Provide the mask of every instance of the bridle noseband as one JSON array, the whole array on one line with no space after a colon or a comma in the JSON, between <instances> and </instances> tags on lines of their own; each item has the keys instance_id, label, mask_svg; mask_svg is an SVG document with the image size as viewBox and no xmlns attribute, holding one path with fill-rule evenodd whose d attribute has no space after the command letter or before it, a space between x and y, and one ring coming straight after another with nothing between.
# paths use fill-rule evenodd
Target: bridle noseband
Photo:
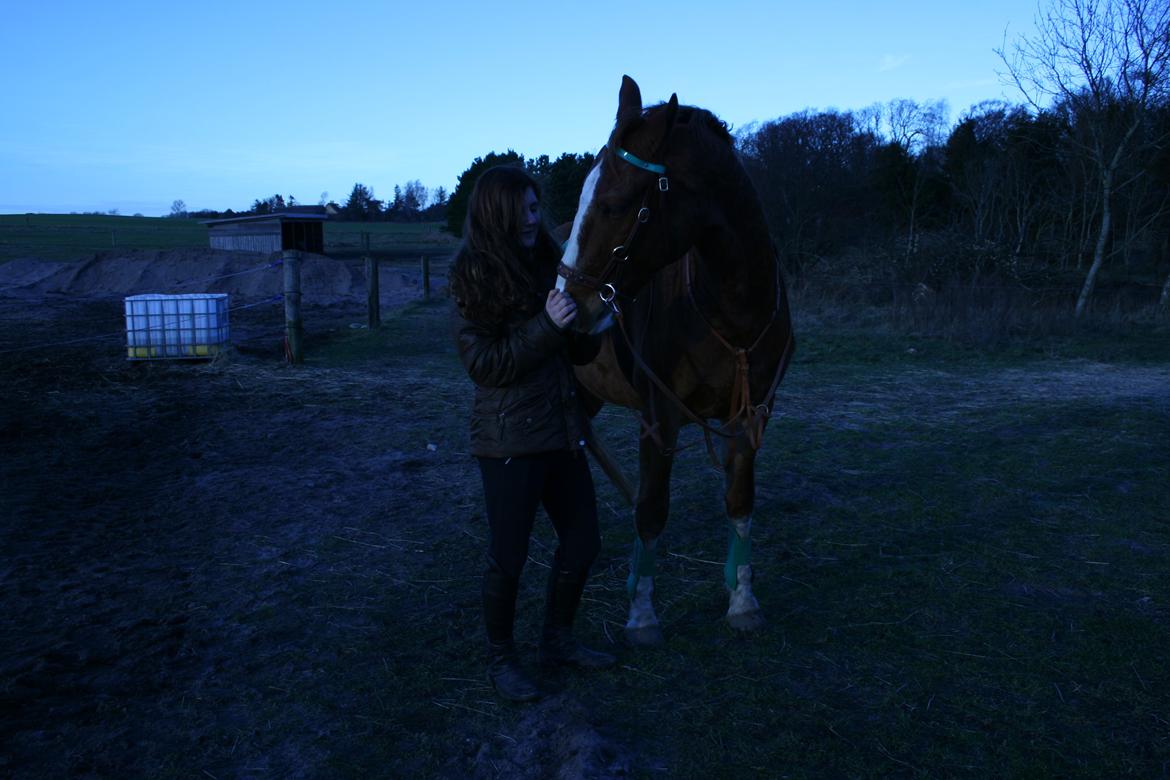
<instances>
[{"instance_id":1,"label":"bridle noseband","mask_svg":"<svg viewBox=\"0 0 1170 780\"><path fill-rule=\"evenodd\" d=\"M668 193L671 187L664 165L648 162L619 147L614 153L617 157L636 167L658 175L645 192L630 232L624 242L614 248L607 263L600 273L592 275L560 262L557 273L569 282L598 293L601 300L616 313L621 313L616 300L619 296L618 284L631 257L631 251L643 226L650 222L651 210L648 205L653 193L657 191L662 224L667 227L665 218Z\"/></svg>"}]
</instances>

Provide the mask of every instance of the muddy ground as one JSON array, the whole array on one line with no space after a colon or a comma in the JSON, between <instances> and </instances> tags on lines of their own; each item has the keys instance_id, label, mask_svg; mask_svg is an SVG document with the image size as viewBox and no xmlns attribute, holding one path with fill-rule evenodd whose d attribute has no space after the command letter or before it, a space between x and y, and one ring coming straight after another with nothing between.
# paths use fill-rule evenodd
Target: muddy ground
<instances>
[{"instance_id":1,"label":"muddy ground","mask_svg":"<svg viewBox=\"0 0 1170 780\"><path fill-rule=\"evenodd\" d=\"M386 341L355 340L365 313L353 298L306 309L308 364L293 368L282 363L280 307L266 304L232 313L234 352L210 362L127 362L118 338L75 342L120 327L120 303L107 295L82 298L25 288L0 298L0 442L0 591L5 613L0 644L0 774L11 777L606 777L686 775L669 749L609 725L602 713L630 695L642 672L620 640L629 520L611 488L600 484L605 548L586 599L585 633L621 655L622 667L584 687L555 678L546 681L552 695L526 710L497 703L481 676L477 579L484 532L477 475L464 449L464 415L470 389L448 350L442 300L426 305L391 303ZM847 433L928 416L943 424L998 405L1038 399L1136 404L1157 409L1170 404L1170 369L1163 365L1122 367L1079 363L955 373L933 368L877 372L861 385L853 372L789 380L786 414L799 423ZM784 506L796 524L772 536L774 561L795 557L821 530L822 515L853 499L778 467L761 478L761 501ZM524 586L521 630L530 651L540 594L539 573ZM691 590L663 606L669 630L680 631L695 620ZM535 538L532 569L546 565L552 541L546 529ZM718 581L718 541L709 548L712 588ZM781 626L793 612L777 603L770 612ZM696 630L705 637L719 621L716 610ZM680 656L682 679L704 673ZM713 489L682 484L680 500ZM1164 555L1163 537L1156 534L1147 551ZM1165 673L1145 671L1143 685L1165 680ZM907 771L877 755L875 767ZM1164 604L1152 623L1165 632ZM800 600L810 585L787 585Z\"/></svg>"},{"instance_id":2,"label":"muddy ground","mask_svg":"<svg viewBox=\"0 0 1170 780\"><path fill-rule=\"evenodd\" d=\"M463 550L476 560L483 532L471 462L460 442L466 386L439 380L391 354L357 368L283 364L281 308L258 294L232 299L264 304L232 312L233 352L211 362L128 362L120 334L121 303L100 293L87 298L25 290L1 299L0 438L3 442L0 584L5 613L0 671L0 774L11 777L94 776L324 777L366 774L544 777L552 765L570 776L623 776L629 759L592 729L579 704L551 698L529 713L524 742L440 728L441 755L415 740L414 731L433 736L436 717L464 707L498 707L475 665L473 678L437 677L446 662L456 671L478 652L478 565L456 572L439 563L435 547L461 533ZM365 310L341 295L331 306L306 306L307 350L364 328ZM453 637L446 660L396 626L400 620ZM442 338L443 300L419 309ZM387 718L377 700L395 699ZM453 683L461 701L444 699ZM85 340L108 330L114 337Z\"/></svg>"}]
</instances>

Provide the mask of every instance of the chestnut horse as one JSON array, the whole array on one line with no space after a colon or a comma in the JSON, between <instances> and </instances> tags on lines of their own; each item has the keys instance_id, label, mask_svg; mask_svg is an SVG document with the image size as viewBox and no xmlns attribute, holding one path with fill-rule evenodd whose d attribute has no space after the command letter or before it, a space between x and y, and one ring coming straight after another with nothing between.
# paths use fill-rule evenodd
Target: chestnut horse
<instances>
[{"instance_id":1,"label":"chestnut horse","mask_svg":"<svg viewBox=\"0 0 1170 780\"><path fill-rule=\"evenodd\" d=\"M593 413L604 401L640 410L643 430L639 451L640 481L635 503L636 537L628 587L631 603L625 635L632 644L653 644L663 640L653 605L656 542L668 519L670 471L680 426L700 424L710 452L725 473L725 508L731 526L724 576L731 598L726 618L733 628L752 631L764 625L759 605L751 590L750 535L754 493L754 461L776 392L794 347L786 292L759 198L736 154L727 126L705 109L679 105L677 97L644 110L637 83L623 76L615 128L586 180L564 254L558 286L578 301L577 329L607 334L598 360L577 370L581 383L597 400Z\"/></svg>"}]
</instances>

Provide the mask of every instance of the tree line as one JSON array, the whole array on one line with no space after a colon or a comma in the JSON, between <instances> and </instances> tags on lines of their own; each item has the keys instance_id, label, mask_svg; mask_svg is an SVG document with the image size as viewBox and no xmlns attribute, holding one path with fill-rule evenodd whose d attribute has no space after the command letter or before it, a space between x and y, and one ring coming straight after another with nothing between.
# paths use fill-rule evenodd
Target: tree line
<instances>
[{"instance_id":1,"label":"tree line","mask_svg":"<svg viewBox=\"0 0 1170 780\"><path fill-rule=\"evenodd\" d=\"M1036 34L998 52L1025 101L1019 105L994 100L971 107L951 125L945 103L897 100L856 111L804 111L742 128L735 135L737 150L758 191L786 269L795 283L825 275L871 285L876 281L935 289L949 283L988 282L1078 290L1074 312L1080 316L1098 284L1154 289L1163 305L1170 302L1170 4L1163 0L1052 0L1041 8ZM477 157L461 175L450 197L441 186L432 192L416 180L396 187L390 202L379 200L367 185L356 183L344 204L331 203L342 220L443 221L459 237L472 187L484 169L503 164L521 165L541 183L544 218L553 225L572 220L584 180L595 161L591 152L529 158L510 150ZM278 195L255 201L249 213L270 213L296 202Z\"/></svg>"},{"instance_id":2,"label":"tree line","mask_svg":"<svg viewBox=\"0 0 1170 780\"><path fill-rule=\"evenodd\" d=\"M997 52L1026 102L1016 105L996 100L977 104L950 125L946 103L896 100L857 111L803 111L738 130L736 148L762 199L773 236L793 282L828 276L872 287L877 282L929 290L953 283L1009 284L1028 289L1075 290L1075 315L1082 314L1098 284L1131 289L1139 300L1157 296L1161 305L1170 304L1170 5L1163 0L1055 0L1041 10L1036 34ZM594 161L592 153L528 160L510 150L477 158L459 178L446 214L450 231L459 236L470 190L481 171L496 164L524 165L542 184L546 217L552 225L571 220L584 178Z\"/></svg>"},{"instance_id":3,"label":"tree line","mask_svg":"<svg viewBox=\"0 0 1170 780\"><path fill-rule=\"evenodd\" d=\"M376 198L373 189L362 183L355 183L344 205L328 199L328 192L322 193L317 205L330 211L337 219L351 221L444 222L449 198L443 186L430 190L418 180L412 180L403 185L394 185L393 199L388 202ZM177 218L215 219L280 213L305 206L293 195L277 194L255 199L249 209L240 211L204 209L189 212L183 200L173 201L169 217Z\"/></svg>"},{"instance_id":4,"label":"tree line","mask_svg":"<svg viewBox=\"0 0 1170 780\"><path fill-rule=\"evenodd\" d=\"M1131 107L1119 101L1101 114L1075 100L1062 100L1042 110L996 101L975 105L951 125L945 103L897 100L856 111L800 112L741 129L736 135L737 150L760 196L788 275L797 284L820 273L848 274L860 284L878 280L936 289L949 282L978 282L1083 288L1102 244L1100 266L1109 268L1108 283L1162 286L1170 269L1170 147L1170 106L1164 101L1148 110L1116 165L1107 195L1103 190L1102 171L1087 155L1089 136L1105 132ZM541 183L544 215L551 226L572 220L583 183L595 160L591 153L529 159L511 150L478 157L460 176L447 208L448 231L460 236L470 191L481 172L497 164L524 166ZM1104 209L1111 215L1108 234L1101 234Z\"/></svg>"}]
</instances>

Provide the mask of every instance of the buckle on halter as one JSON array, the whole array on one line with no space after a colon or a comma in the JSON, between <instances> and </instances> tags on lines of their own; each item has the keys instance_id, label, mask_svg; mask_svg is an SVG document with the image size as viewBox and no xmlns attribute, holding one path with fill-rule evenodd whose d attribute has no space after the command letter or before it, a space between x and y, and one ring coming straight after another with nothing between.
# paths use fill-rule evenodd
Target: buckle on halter
<instances>
[{"instance_id":1,"label":"buckle on halter","mask_svg":"<svg viewBox=\"0 0 1170 780\"><path fill-rule=\"evenodd\" d=\"M670 188L668 178L663 176L658 179L658 188L660 192L668 192Z\"/></svg>"},{"instance_id":2,"label":"buckle on halter","mask_svg":"<svg viewBox=\"0 0 1170 780\"><path fill-rule=\"evenodd\" d=\"M612 255L615 260L618 261L624 262L628 260L628 255L624 245L619 245L612 250Z\"/></svg>"},{"instance_id":3,"label":"buckle on halter","mask_svg":"<svg viewBox=\"0 0 1170 780\"><path fill-rule=\"evenodd\" d=\"M638 222L644 224L648 222L650 217L650 212L648 208L644 207L638 211L637 218Z\"/></svg>"},{"instance_id":4,"label":"buckle on halter","mask_svg":"<svg viewBox=\"0 0 1170 780\"><path fill-rule=\"evenodd\" d=\"M609 306L615 314L620 314L620 310L615 301L616 295L616 289L612 283L606 283L598 293L602 302ZM608 289L608 297L605 295Z\"/></svg>"}]
</instances>

